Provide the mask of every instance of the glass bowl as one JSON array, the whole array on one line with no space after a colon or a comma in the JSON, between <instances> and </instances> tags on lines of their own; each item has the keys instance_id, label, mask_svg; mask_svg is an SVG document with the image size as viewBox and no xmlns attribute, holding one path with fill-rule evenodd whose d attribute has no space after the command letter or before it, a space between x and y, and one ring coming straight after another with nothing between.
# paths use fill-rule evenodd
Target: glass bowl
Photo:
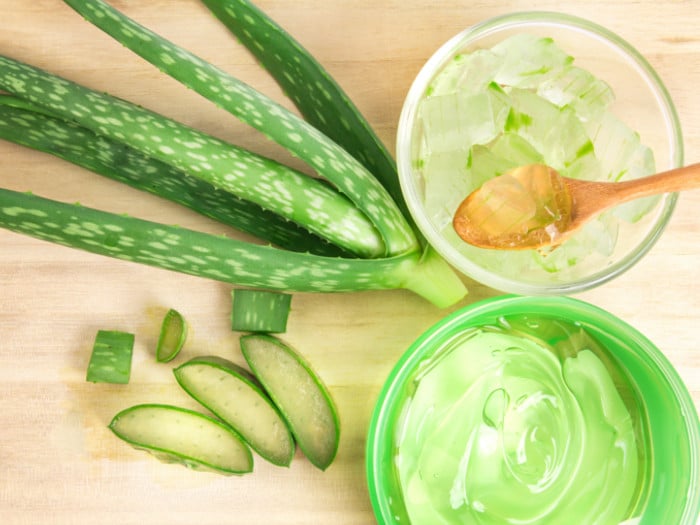
<instances>
[{"instance_id":1,"label":"glass bowl","mask_svg":"<svg viewBox=\"0 0 700 525\"><path fill-rule=\"evenodd\" d=\"M425 64L414 81L406 97L398 126L396 150L400 183L411 214L427 241L453 266L468 277L503 292L527 295L556 295L576 293L604 283L630 268L654 245L670 219L676 202L677 194L668 194L654 200L642 201L606 213L556 250L492 250L477 248L461 241L451 226L452 217L459 203L480 184L476 167L477 150L460 151L462 141L439 127L458 126L468 130L477 129L485 107L495 115L497 110L473 99L461 104L434 100L437 95L451 95L450 90L472 89L476 83L484 81L489 65L486 59L457 79L440 75L470 52L488 50L517 33L550 39L573 60L573 65L588 72L608 86L614 96L607 112L615 118L608 122L622 122L631 131L638 133L638 140L654 158L653 172L682 166L683 160L682 136L678 117L668 92L654 69L632 46L608 30L589 21L564 14L547 12L524 12L493 18L467 29L446 42ZM625 160L620 150L628 143L624 133L605 139L609 125L604 132L597 131L593 153L603 167L592 169L583 162L573 163L543 146L539 150L546 163L570 176L602 180L616 180L648 174L639 165L650 158L636 153ZM558 105L573 105L568 101L551 94L552 76L546 72L540 76L532 75L525 89L541 89ZM513 55L523 52L518 45L504 53L510 67L530 57ZM564 119L557 139L565 142L573 129ZM618 162L629 162L625 172L605 169ZM492 119L499 125L516 114L511 111L507 118L502 113ZM476 140L488 141L494 137L476 131ZM586 124L586 131L593 135L593 124ZM437 135L429 135L428 129L438 129ZM481 156L479 166L489 165ZM552 143L548 137L542 137L543 143Z\"/></svg>"},{"instance_id":2,"label":"glass bowl","mask_svg":"<svg viewBox=\"0 0 700 525\"><path fill-rule=\"evenodd\" d=\"M614 380L616 385L624 384L632 388L622 397L635 400L637 439L637 446L644 450L639 472L643 471L636 500L630 507L634 516L621 523L628 525L656 525L663 523L678 525L695 525L700 513L700 422L692 399L679 376L660 350L634 328L604 310L577 299L558 296L500 296L469 305L443 319L419 337L400 359L391 372L379 395L370 423L366 448L366 471L370 498L379 524L410 524L399 472L398 443L420 433L433 436L424 423L415 434L405 428L411 409L417 418L422 413L409 403L416 403L416 378L425 381L426 373L450 353L445 350L468 331L476 327L492 326L525 316L558 322L575 323L607 349L611 360L606 366L619 372L625 381ZM460 381L465 367L448 367L459 379L440 382L438 391ZM551 323L529 324L544 337L552 336ZM472 373L486 375L493 369L477 367ZM466 417L463 412L452 413L454 420ZM583 399L602 399L592 393ZM421 471L423 477L438 476ZM418 497L415 490L407 500ZM448 523L437 519L430 523Z\"/></svg>"}]
</instances>

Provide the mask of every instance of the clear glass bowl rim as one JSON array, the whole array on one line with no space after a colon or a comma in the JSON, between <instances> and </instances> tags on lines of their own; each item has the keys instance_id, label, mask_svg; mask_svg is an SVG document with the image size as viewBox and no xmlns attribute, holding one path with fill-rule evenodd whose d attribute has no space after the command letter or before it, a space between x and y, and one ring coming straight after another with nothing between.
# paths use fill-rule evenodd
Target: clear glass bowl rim
<instances>
[{"instance_id":1,"label":"clear glass bowl rim","mask_svg":"<svg viewBox=\"0 0 700 525\"><path fill-rule=\"evenodd\" d=\"M654 94L666 122L672 164L663 170L682 166L684 161L683 137L679 118L669 91L651 64L628 42L610 30L589 20L565 13L550 11L524 11L497 16L466 28L443 44L425 63L414 80L405 99L399 119L396 140L396 151L399 180L409 210L418 227L437 251L450 263L466 275L485 285L505 292L526 295L561 295L578 293L606 283L634 266L656 243L665 229L675 209L678 194L670 194L665 199L664 207L651 230L637 248L624 258L587 277L569 282L549 284L526 283L494 273L465 259L442 253L439 240L432 240L432 233L439 237L428 220L423 217L417 202L419 198L411 177L413 170L411 152L413 125L417 115L419 104L432 77L454 53L464 48L470 43L494 32L518 27L551 25L562 29L570 29L599 40L618 50L633 64Z\"/></svg>"}]
</instances>

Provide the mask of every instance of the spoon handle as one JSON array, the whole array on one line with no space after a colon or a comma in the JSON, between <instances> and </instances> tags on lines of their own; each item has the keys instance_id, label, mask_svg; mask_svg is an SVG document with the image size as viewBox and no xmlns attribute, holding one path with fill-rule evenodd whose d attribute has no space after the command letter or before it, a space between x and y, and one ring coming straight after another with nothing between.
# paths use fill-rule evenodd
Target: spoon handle
<instances>
[{"instance_id":1,"label":"spoon handle","mask_svg":"<svg viewBox=\"0 0 700 525\"><path fill-rule=\"evenodd\" d=\"M696 163L690 165L655 174L647 177L616 183L617 188L616 195L617 198L625 201L664 193L677 192L682 190L686 190L700 188L700 163Z\"/></svg>"},{"instance_id":2,"label":"spoon handle","mask_svg":"<svg viewBox=\"0 0 700 525\"><path fill-rule=\"evenodd\" d=\"M646 177L620 182L593 182L576 179L566 179L566 183L576 203L575 210L572 214L572 223L569 228L574 229L593 217L605 210L620 204L636 199L666 193L697 188L700 188L700 163L697 163Z\"/></svg>"}]
</instances>

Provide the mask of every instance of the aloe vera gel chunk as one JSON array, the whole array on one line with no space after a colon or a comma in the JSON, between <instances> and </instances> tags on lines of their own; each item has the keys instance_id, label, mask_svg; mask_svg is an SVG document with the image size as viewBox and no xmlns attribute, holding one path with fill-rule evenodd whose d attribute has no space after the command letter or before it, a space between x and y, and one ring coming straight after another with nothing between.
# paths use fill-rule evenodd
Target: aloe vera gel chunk
<instances>
[{"instance_id":1,"label":"aloe vera gel chunk","mask_svg":"<svg viewBox=\"0 0 700 525\"><path fill-rule=\"evenodd\" d=\"M461 201L488 180L518 166L536 163L547 164L566 177L605 181L618 181L646 176L656 172L652 150L641 142L640 136L613 114L615 95L607 83L582 67L552 39L518 32L488 49L483 48L457 55L439 71L429 86L418 110L423 131L416 163L420 170L426 212L431 222L459 252L477 264L497 273L528 275L537 280L552 279L553 274L571 272L609 256L615 248L620 228L644 218L658 201L658 197L634 201L605 212L592 224L555 250L499 253L474 247L462 241L452 229L452 219Z\"/></svg>"},{"instance_id":2,"label":"aloe vera gel chunk","mask_svg":"<svg viewBox=\"0 0 700 525\"><path fill-rule=\"evenodd\" d=\"M403 411L404 416L397 435L396 467L411 525L516 525L559 525L566 522L617 524L636 517L635 508L644 493L647 477L644 424L633 390L611 355L578 325L545 318L502 319L498 325L470 329L456 336L425 363L414 383L414 390Z\"/></svg>"}]
</instances>

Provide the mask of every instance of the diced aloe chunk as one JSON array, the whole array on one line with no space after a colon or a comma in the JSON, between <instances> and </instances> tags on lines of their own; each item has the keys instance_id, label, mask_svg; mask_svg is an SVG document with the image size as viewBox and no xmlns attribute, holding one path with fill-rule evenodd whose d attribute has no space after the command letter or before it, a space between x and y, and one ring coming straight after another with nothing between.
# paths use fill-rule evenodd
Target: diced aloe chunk
<instances>
[{"instance_id":1,"label":"diced aloe chunk","mask_svg":"<svg viewBox=\"0 0 700 525\"><path fill-rule=\"evenodd\" d=\"M490 149L494 155L507 159L516 166L539 163L543 162L543 156L533 145L524 138L514 133L505 132L500 136L490 145Z\"/></svg>"},{"instance_id":2,"label":"diced aloe chunk","mask_svg":"<svg viewBox=\"0 0 700 525\"><path fill-rule=\"evenodd\" d=\"M600 116L614 100L614 93L608 84L588 71L578 67L570 66L561 69L558 74L544 81L537 89L536 93L559 107L568 106L573 108L582 120L591 120Z\"/></svg>"},{"instance_id":3,"label":"diced aloe chunk","mask_svg":"<svg viewBox=\"0 0 700 525\"><path fill-rule=\"evenodd\" d=\"M175 358L180 351L186 341L188 330L187 324L183 316L177 311L170 308L164 317L156 349L156 359L160 362L168 362Z\"/></svg>"},{"instance_id":4,"label":"diced aloe chunk","mask_svg":"<svg viewBox=\"0 0 700 525\"><path fill-rule=\"evenodd\" d=\"M124 384L129 383L134 342L135 338L133 334L120 331L108 330L99 330L96 335L86 375L86 380L92 382Z\"/></svg>"},{"instance_id":5,"label":"diced aloe chunk","mask_svg":"<svg viewBox=\"0 0 700 525\"><path fill-rule=\"evenodd\" d=\"M534 261L543 269L552 274L564 271L584 261L589 261L596 256L606 258L610 255L614 249L618 239L619 225L618 221L612 219L610 213L605 213L585 224L577 234L563 243L559 248L548 250L532 251Z\"/></svg>"},{"instance_id":6,"label":"diced aloe chunk","mask_svg":"<svg viewBox=\"0 0 700 525\"><path fill-rule=\"evenodd\" d=\"M512 107L505 130L520 135L536 149L542 153L545 163L555 169L560 170L580 157L592 152L593 146L585 128L572 109L566 107L560 108L529 90L514 89L510 92Z\"/></svg>"},{"instance_id":7,"label":"diced aloe chunk","mask_svg":"<svg viewBox=\"0 0 700 525\"><path fill-rule=\"evenodd\" d=\"M589 180L602 180L601 164L595 153L594 149L587 150L582 150L575 160L569 163L559 170L560 175L571 178Z\"/></svg>"},{"instance_id":8,"label":"diced aloe chunk","mask_svg":"<svg viewBox=\"0 0 700 525\"><path fill-rule=\"evenodd\" d=\"M497 85L491 84L484 92L473 94L461 92L427 98L423 101L420 109L425 129L425 142L428 152L437 153L450 151L467 150L474 144L482 144L491 141L503 131L509 111L508 98Z\"/></svg>"},{"instance_id":9,"label":"diced aloe chunk","mask_svg":"<svg viewBox=\"0 0 700 525\"><path fill-rule=\"evenodd\" d=\"M471 94L482 92L492 81L501 64L501 58L488 49L479 49L469 53L456 55L452 61L448 63L436 77L428 89L428 96L437 96L460 92Z\"/></svg>"},{"instance_id":10,"label":"diced aloe chunk","mask_svg":"<svg viewBox=\"0 0 700 525\"><path fill-rule=\"evenodd\" d=\"M649 149L641 143L639 134L633 130L611 113L605 113L598 122L588 124L587 128L593 142L596 154L600 160L603 177L607 180L614 182L645 176L653 173L655 168L653 155Z\"/></svg>"},{"instance_id":11,"label":"diced aloe chunk","mask_svg":"<svg viewBox=\"0 0 700 525\"><path fill-rule=\"evenodd\" d=\"M453 214L463 199L476 188L473 184L472 178L467 167L468 159L468 151L460 151L430 154L423 162L422 171L424 182L424 200L425 206L433 223L439 228L451 223Z\"/></svg>"},{"instance_id":12,"label":"diced aloe chunk","mask_svg":"<svg viewBox=\"0 0 700 525\"><path fill-rule=\"evenodd\" d=\"M178 463L195 470L211 471L226 474L240 474L252 471L253 459L249 448L234 431L221 422L203 414L190 410L169 405L151 404L144 404L127 408L116 415L108 427L120 438L138 449L145 450L164 462Z\"/></svg>"},{"instance_id":13,"label":"diced aloe chunk","mask_svg":"<svg viewBox=\"0 0 700 525\"><path fill-rule=\"evenodd\" d=\"M595 220L590 221L583 227L579 233L580 238L579 242L588 246L591 251L598 253L606 257L612 255L618 240L619 232L619 223L615 220L610 212L606 212L597 217Z\"/></svg>"},{"instance_id":14,"label":"diced aloe chunk","mask_svg":"<svg viewBox=\"0 0 700 525\"><path fill-rule=\"evenodd\" d=\"M276 465L285 466L290 464L295 448L291 433L278 410L252 375L242 368L231 362L215 356L204 356L192 359L174 370L175 377L184 390L198 402L230 426L262 457Z\"/></svg>"},{"instance_id":15,"label":"diced aloe chunk","mask_svg":"<svg viewBox=\"0 0 700 525\"><path fill-rule=\"evenodd\" d=\"M335 457L339 443L340 426L336 408L326 387L307 362L297 353L287 345L271 335L259 334L252 334L241 337L240 341L243 354L254 374L264 387L287 422L300 448L312 464L322 470L328 468Z\"/></svg>"},{"instance_id":16,"label":"diced aloe chunk","mask_svg":"<svg viewBox=\"0 0 700 525\"><path fill-rule=\"evenodd\" d=\"M660 202L661 196L659 195L637 199L620 205L611 210L611 213L617 217L631 223L634 223L640 220L648 214Z\"/></svg>"},{"instance_id":17,"label":"diced aloe chunk","mask_svg":"<svg viewBox=\"0 0 700 525\"><path fill-rule=\"evenodd\" d=\"M523 88L536 87L545 79L557 73L560 68L571 63L573 59L554 43L553 39L546 37L541 37L526 33L519 33L500 42L491 48L492 52L501 58L502 64L495 78L499 84Z\"/></svg>"},{"instance_id":18,"label":"diced aloe chunk","mask_svg":"<svg viewBox=\"0 0 700 525\"><path fill-rule=\"evenodd\" d=\"M635 179L653 174L657 170L652 150L641 142L639 134L633 130L611 113L606 113L596 124L589 126L596 153L601 165L602 179L613 182ZM653 209L659 201L660 196L653 196L628 202L613 209L612 213L619 218L632 223L639 220Z\"/></svg>"},{"instance_id":19,"label":"diced aloe chunk","mask_svg":"<svg viewBox=\"0 0 700 525\"><path fill-rule=\"evenodd\" d=\"M517 162L506 155L499 155L486 146L477 145L472 148L470 158L470 171L471 177L470 184L473 188L472 191L478 188L488 180L500 175L508 170L518 166ZM464 197L468 196L465 193Z\"/></svg>"}]
</instances>

